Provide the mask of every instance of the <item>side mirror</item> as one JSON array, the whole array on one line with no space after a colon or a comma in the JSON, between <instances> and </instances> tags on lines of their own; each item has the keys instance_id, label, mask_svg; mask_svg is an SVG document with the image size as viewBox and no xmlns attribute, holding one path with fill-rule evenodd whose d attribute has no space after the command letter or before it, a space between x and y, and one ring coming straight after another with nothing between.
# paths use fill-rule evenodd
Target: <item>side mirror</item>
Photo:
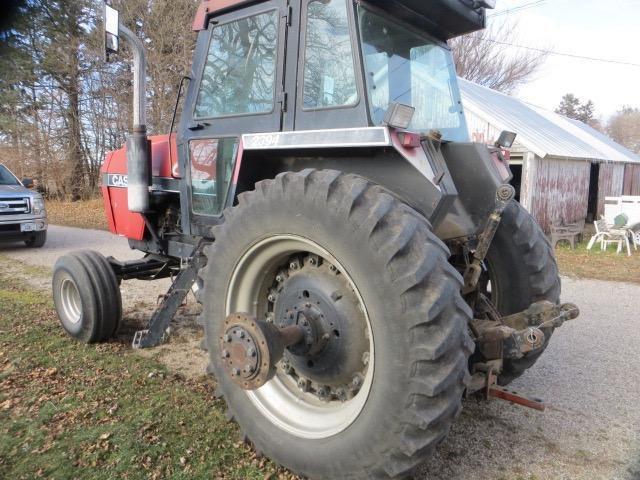
<instances>
[{"instance_id":1,"label":"side mirror","mask_svg":"<svg viewBox=\"0 0 640 480\"><path fill-rule=\"evenodd\" d=\"M498 139L495 143L496 147L506 148L510 148L514 144L517 134L513 132L506 131L502 131Z\"/></svg>"},{"instance_id":2,"label":"side mirror","mask_svg":"<svg viewBox=\"0 0 640 480\"><path fill-rule=\"evenodd\" d=\"M117 53L119 49L119 12L113 8L106 4L104 6L104 17L105 43L105 57L108 62L109 53Z\"/></svg>"},{"instance_id":3,"label":"side mirror","mask_svg":"<svg viewBox=\"0 0 640 480\"><path fill-rule=\"evenodd\" d=\"M28 178L24 178L22 181L23 186L26 188L30 189L34 188L34 184L33 180Z\"/></svg>"}]
</instances>

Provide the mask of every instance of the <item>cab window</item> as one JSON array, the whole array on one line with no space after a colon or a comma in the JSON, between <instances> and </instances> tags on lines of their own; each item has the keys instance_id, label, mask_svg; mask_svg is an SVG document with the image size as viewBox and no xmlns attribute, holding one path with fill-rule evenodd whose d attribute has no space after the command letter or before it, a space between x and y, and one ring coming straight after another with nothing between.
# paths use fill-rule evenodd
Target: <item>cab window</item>
<instances>
[{"instance_id":1,"label":"cab window","mask_svg":"<svg viewBox=\"0 0 640 480\"><path fill-rule=\"evenodd\" d=\"M214 26L196 104L194 117L198 119L242 115L271 113L274 109L277 68L278 15L276 10Z\"/></svg>"},{"instance_id":2,"label":"cab window","mask_svg":"<svg viewBox=\"0 0 640 480\"><path fill-rule=\"evenodd\" d=\"M308 3L306 29L303 101L305 110L342 107L355 105L358 99L355 70L349 28L347 8L345 0L315 0Z\"/></svg>"},{"instance_id":3,"label":"cab window","mask_svg":"<svg viewBox=\"0 0 640 480\"><path fill-rule=\"evenodd\" d=\"M224 207L234 167L238 143L236 138L224 138L220 139L193 139L189 143L191 162L190 175L191 179L192 209L195 214L214 216L219 214Z\"/></svg>"}]
</instances>

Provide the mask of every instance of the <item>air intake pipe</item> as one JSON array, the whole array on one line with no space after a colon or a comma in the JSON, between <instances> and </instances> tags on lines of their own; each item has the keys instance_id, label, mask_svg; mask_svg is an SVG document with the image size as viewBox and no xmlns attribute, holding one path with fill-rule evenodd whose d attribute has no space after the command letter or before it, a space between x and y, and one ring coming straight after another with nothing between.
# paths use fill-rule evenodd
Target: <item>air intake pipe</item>
<instances>
[{"instance_id":1,"label":"air intake pipe","mask_svg":"<svg viewBox=\"0 0 640 480\"><path fill-rule=\"evenodd\" d=\"M146 57L143 44L133 31L120 23L119 31L132 47L133 53L133 96L134 100L133 111L133 129L126 142L128 179L128 208L131 212L144 213L149 211L149 187L151 183L151 149L146 130Z\"/></svg>"}]
</instances>

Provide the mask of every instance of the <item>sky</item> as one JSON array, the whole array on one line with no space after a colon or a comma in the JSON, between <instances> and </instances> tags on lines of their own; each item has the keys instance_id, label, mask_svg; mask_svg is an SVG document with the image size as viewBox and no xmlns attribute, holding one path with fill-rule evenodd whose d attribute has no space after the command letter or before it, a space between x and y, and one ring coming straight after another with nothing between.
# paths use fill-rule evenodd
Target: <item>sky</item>
<instances>
[{"instance_id":1,"label":"sky","mask_svg":"<svg viewBox=\"0 0 640 480\"><path fill-rule=\"evenodd\" d=\"M640 64L640 0L540 0L541 4L525 7L523 6L537 0L497 0L496 10L489 11L489 15L496 14L489 22L517 22L519 32L511 43L576 55ZM595 103L597 116L605 120L623 106L628 105L640 108L640 66L629 66L550 55L543 66L531 81L516 92L515 96L526 102L551 110L556 109L564 93L572 93L584 101L590 99ZM515 47L505 47L516 56L521 50ZM519 7L523 9L509 13L498 13Z\"/></svg>"}]
</instances>

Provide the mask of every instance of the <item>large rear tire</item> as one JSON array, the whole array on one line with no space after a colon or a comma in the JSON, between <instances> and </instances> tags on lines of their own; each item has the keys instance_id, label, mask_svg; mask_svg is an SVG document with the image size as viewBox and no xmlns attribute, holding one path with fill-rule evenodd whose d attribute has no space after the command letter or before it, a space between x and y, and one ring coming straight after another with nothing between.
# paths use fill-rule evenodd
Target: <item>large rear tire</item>
<instances>
[{"instance_id":1,"label":"large rear tire","mask_svg":"<svg viewBox=\"0 0 640 480\"><path fill-rule=\"evenodd\" d=\"M258 183L254 192L242 194L236 207L225 211L225 223L213 228L214 244L206 251L209 261L204 273L204 320L211 366L230 413L257 450L299 474L312 479L400 478L412 471L446 435L459 410L468 372L467 360L474 346L466 331L471 312L460 295L461 277L448 263L448 248L433 234L427 221L384 189L360 177L334 171L309 171L281 174L275 179ZM243 391L224 373L220 345L226 315L241 311L282 324L278 303L297 296L297 289L326 314L331 309L336 329L324 351L305 357L290 348L274 379L258 390ZM326 388L313 380L326 371L336 371L338 376L353 368L360 369L358 388L347 392L325 375ZM327 292L335 305L325 307ZM324 365L321 373L312 370L319 364ZM357 352L356 368L351 354Z\"/></svg>"},{"instance_id":2,"label":"large rear tire","mask_svg":"<svg viewBox=\"0 0 640 480\"><path fill-rule=\"evenodd\" d=\"M513 200L504 211L501 222L488 253L486 261L490 283L490 297L501 315L509 315L527 309L532 303L543 300L559 303L561 287L557 264L549 241L533 217L518 203ZM503 371L498 380L501 385L506 385L520 376L535 363L549 343L554 328L546 327L542 329L546 336L544 348L532 354L528 354L520 359L505 360Z\"/></svg>"}]
</instances>

